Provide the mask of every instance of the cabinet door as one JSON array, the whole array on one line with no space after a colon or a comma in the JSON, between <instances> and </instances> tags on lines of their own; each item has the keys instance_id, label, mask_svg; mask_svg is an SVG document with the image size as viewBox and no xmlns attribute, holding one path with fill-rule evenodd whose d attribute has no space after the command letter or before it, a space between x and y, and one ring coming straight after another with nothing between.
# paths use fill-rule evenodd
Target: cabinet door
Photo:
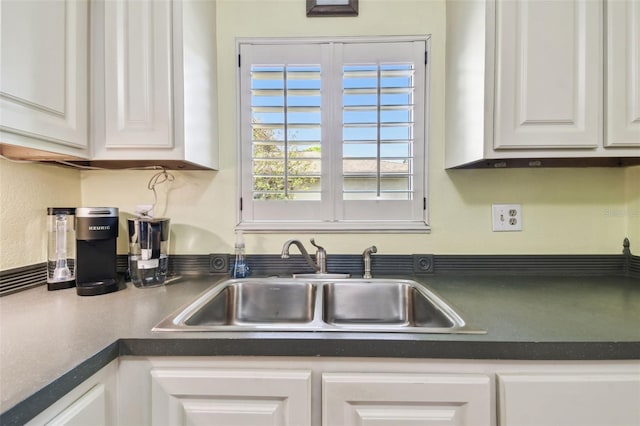
<instances>
[{"instance_id":1,"label":"cabinet door","mask_svg":"<svg viewBox=\"0 0 640 426\"><path fill-rule=\"evenodd\" d=\"M607 71L606 146L613 147L640 147L640 2L636 0L617 0L607 2Z\"/></svg>"},{"instance_id":2,"label":"cabinet door","mask_svg":"<svg viewBox=\"0 0 640 426\"><path fill-rule=\"evenodd\" d=\"M583 0L548 1L519 0L514 1L504 0L496 3L496 29L495 124L494 149L581 148L596 148L602 145L603 97L602 93L603 83L603 7L601 1Z\"/></svg>"},{"instance_id":3,"label":"cabinet door","mask_svg":"<svg viewBox=\"0 0 640 426\"><path fill-rule=\"evenodd\" d=\"M86 156L88 143L87 50L88 18L86 0L68 1L61 0L37 1L3 0L1 4L0 69L0 140L5 143L62 154Z\"/></svg>"},{"instance_id":4,"label":"cabinet door","mask_svg":"<svg viewBox=\"0 0 640 426\"><path fill-rule=\"evenodd\" d=\"M104 134L97 139L94 159L136 159L136 149L161 148L173 148L171 47L172 39L172 3L168 0L116 0L98 4L104 8L104 33L99 35L104 38L104 69L100 71L104 76Z\"/></svg>"},{"instance_id":5,"label":"cabinet door","mask_svg":"<svg viewBox=\"0 0 640 426\"><path fill-rule=\"evenodd\" d=\"M108 423L106 412L106 396L105 387L102 383L94 387L48 423L47 426L82 426L89 425L98 426L102 425L106 426Z\"/></svg>"},{"instance_id":6,"label":"cabinet door","mask_svg":"<svg viewBox=\"0 0 640 426\"><path fill-rule=\"evenodd\" d=\"M633 426L640 424L640 374L611 374L583 373L581 374L498 374L499 414L499 425L504 426L549 426L553 425L564 426L600 426L604 425Z\"/></svg>"},{"instance_id":7,"label":"cabinet door","mask_svg":"<svg viewBox=\"0 0 640 426\"><path fill-rule=\"evenodd\" d=\"M297 426L310 424L311 412L311 372L298 370L228 370L205 368L152 369L151 410L151 424L156 425L285 425Z\"/></svg>"},{"instance_id":8,"label":"cabinet door","mask_svg":"<svg viewBox=\"0 0 640 426\"><path fill-rule=\"evenodd\" d=\"M27 426L53 425L58 426L84 426L89 425L96 426L116 424L116 415L117 411L116 402L117 387L116 380L118 365L118 361L114 360L62 397L57 401L26 423Z\"/></svg>"},{"instance_id":9,"label":"cabinet door","mask_svg":"<svg viewBox=\"0 0 640 426\"><path fill-rule=\"evenodd\" d=\"M465 374L442 374L368 373L324 373L322 381L322 421L324 426L356 425L369 426L466 425L480 426L491 424L491 413L490 382L488 376Z\"/></svg>"}]
</instances>

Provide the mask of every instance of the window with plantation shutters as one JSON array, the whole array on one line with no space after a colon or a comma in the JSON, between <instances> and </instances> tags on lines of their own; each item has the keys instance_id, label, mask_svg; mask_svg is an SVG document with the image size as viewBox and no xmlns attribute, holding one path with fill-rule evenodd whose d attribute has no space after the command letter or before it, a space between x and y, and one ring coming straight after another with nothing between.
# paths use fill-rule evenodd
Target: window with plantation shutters
<instances>
[{"instance_id":1,"label":"window with plantation shutters","mask_svg":"<svg viewBox=\"0 0 640 426\"><path fill-rule=\"evenodd\" d=\"M258 231L404 231L428 231L426 181L428 73L428 38L387 37L374 39L266 40L242 40L238 42L239 60L240 123L239 136L239 228Z\"/></svg>"}]
</instances>

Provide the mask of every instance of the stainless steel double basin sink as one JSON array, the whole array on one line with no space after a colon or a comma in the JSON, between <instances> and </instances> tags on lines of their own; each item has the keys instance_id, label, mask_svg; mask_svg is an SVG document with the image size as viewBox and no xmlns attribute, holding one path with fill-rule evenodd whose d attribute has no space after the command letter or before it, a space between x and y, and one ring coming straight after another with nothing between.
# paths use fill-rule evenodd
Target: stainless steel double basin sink
<instances>
[{"instance_id":1,"label":"stainless steel double basin sink","mask_svg":"<svg viewBox=\"0 0 640 426\"><path fill-rule=\"evenodd\" d=\"M443 300L427 287L412 280L392 279L315 278L252 278L227 280L215 285L192 302L159 323L152 331L322 331L436 333L483 333L485 331L471 327Z\"/></svg>"}]
</instances>

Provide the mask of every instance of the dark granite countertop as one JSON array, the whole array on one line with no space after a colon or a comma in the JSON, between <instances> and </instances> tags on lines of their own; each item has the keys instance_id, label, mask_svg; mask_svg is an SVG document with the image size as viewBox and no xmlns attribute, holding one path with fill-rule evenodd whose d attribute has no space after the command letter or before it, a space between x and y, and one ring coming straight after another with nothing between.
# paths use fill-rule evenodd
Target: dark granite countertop
<instances>
[{"instance_id":1,"label":"dark granite countertop","mask_svg":"<svg viewBox=\"0 0 640 426\"><path fill-rule=\"evenodd\" d=\"M184 278L165 286L143 289L130 286L115 293L93 297L78 297L73 289L50 292L43 286L0 298L0 423L27 420L119 355L150 356L193 356L222 355L385 357L472 359L597 360L640 359L640 280L621 276L560 277L447 275L422 276L416 280L427 284L455 307L470 324L488 330L484 335L445 334L298 332L215 332L199 333L152 332L151 328L163 318L224 277Z\"/></svg>"}]
</instances>

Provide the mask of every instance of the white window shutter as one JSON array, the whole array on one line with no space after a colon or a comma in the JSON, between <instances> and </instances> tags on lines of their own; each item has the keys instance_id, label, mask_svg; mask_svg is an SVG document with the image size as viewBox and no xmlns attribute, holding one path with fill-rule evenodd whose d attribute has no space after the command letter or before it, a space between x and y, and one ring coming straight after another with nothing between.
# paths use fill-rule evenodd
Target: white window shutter
<instances>
[{"instance_id":1,"label":"white window shutter","mask_svg":"<svg viewBox=\"0 0 640 426\"><path fill-rule=\"evenodd\" d=\"M428 50L428 38L413 40L358 41L350 40L326 40L304 43L292 40L281 40L241 42L240 93L240 187L244 207L240 213L240 227L251 230L416 230L428 230L425 211L428 78L425 54Z\"/></svg>"}]
</instances>

